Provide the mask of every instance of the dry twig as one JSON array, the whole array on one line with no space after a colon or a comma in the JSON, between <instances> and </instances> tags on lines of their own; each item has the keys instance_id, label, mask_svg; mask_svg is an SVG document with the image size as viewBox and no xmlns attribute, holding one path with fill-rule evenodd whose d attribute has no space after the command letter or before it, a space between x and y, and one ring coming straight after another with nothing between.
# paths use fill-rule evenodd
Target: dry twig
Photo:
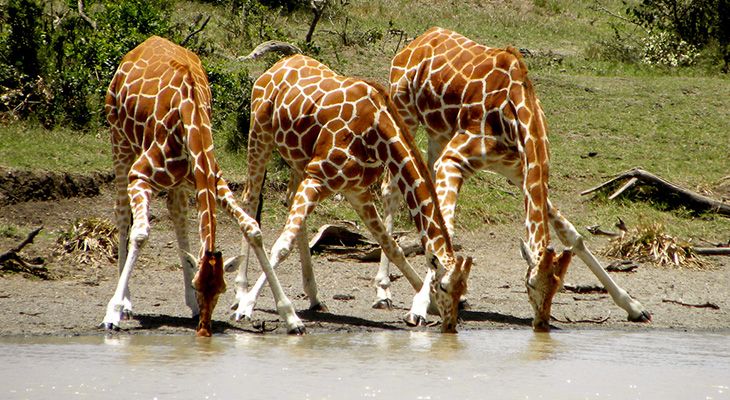
<instances>
[{"instance_id":1,"label":"dry twig","mask_svg":"<svg viewBox=\"0 0 730 400\"><path fill-rule=\"evenodd\" d=\"M715 310L719 310L720 308L719 306L713 303L709 302L708 302L701 304L694 304L686 303L681 301L668 299L663 299L662 302L666 303L670 303L677 304L688 307L699 308L710 308Z\"/></svg>"}]
</instances>

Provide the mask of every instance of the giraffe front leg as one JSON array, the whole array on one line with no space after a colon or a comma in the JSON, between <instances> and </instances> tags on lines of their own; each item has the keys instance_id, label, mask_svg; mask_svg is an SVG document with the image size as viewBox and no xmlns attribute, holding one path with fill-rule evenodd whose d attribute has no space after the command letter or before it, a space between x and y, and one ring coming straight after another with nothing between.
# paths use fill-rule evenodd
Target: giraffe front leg
<instances>
[{"instance_id":1,"label":"giraffe front leg","mask_svg":"<svg viewBox=\"0 0 730 400\"><path fill-rule=\"evenodd\" d=\"M242 266L239 266L234 282L235 288L235 294L234 301L230 307L233 312L231 318L236 321L240 321L243 319L250 319L253 311L253 306L255 302L249 302L248 297L249 292L248 287L248 271L250 260L251 247L248 243L248 239L244 239L244 261ZM246 307L246 303L250 303L250 306Z\"/></svg>"},{"instance_id":2,"label":"giraffe front leg","mask_svg":"<svg viewBox=\"0 0 730 400\"><path fill-rule=\"evenodd\" d=\"M296 314L293 305L284 292L272 266L269 261L263 248L261 233L258 229L251 229L246 237L253 248L255 253L264 272L264 276L269 282L280 318L284 320L287 326L287 332L290 334L301 335L307 333L303 323Z\"/></svg>"},{"instance_id":3,"label":"giraffe front leg","mask_svg":"<svg viewBox=\"0 0 730 400\"><path fill-rule=\"evenodd\" d=\"M346 197L380 245L383 251L387 256L391 262L395 264L418 293L414 298L413 304L411 309L404 318L406 323L413 326L426 324L427 320L427 311L429 302L429 286L422 281L405 257L403 252L400 247L387 232L383 223L373 203L371 194L368 191L359 193L347 193ZM425 289L426 301L424 302L422 298L422 293Z\"/></svg>"},{"instance_id":4,"label":"giraffe front leg","mask_svg":"<svg viewBox=\"0 0 730 400\"><path fill-rule=\"evenodd\" d=\"M628 313L628 320L634 322L650 322L652 317L650 312L646 310L640 302L634 299L623 289L616 284L599 262L586 246L582 237L571 223L548 201L549 214L550 222L559 238L564 245L572 247L572 251L584 262L599 280L609 293L616 304Z\"/></svg>"},{"instance_id":5,"label":"giraffe front leg","mask_svg":"<svg viewBox=\"0 0 730 400\"><path fill-rule=\"evenodd\" d=\"M132 228L129 236L127 253L123 268L120 272L119 279L114 294L108 303L106 313L101 326L109 330L119 330L119 323L122 318L129 318L132 313L132 306L129 291L129 281L140 250L149 236L149 226L148 217L151 189L148 183L142 179L136 179L130 182L128 189L128 195L131 206L133 221Z\"/></svg>"}]
</instances>

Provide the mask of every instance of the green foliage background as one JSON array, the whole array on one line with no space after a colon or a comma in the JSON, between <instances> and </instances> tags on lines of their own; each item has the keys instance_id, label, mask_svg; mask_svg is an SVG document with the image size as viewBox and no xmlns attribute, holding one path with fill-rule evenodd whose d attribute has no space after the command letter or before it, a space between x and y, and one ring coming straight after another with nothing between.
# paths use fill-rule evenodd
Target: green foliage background
<instances>
[{"instance_id":1,"label":"green foliage background","mask_svg":"<svg viewBox=\"0 0 730 400\"><path fill-rule=\"evenodd\" d=\"M102 104L107 85L122 56L153 33L183 45L200 55L210 79L213 96L214 132L218 158L227 177L239 180L245 173L245 143L248 127L250 89L254 79L277 59L275 55L262 61L244 62L235 60L265 40L276 39L292 42L341 73L387 81L390 58L408 41L435 24L449 28L490 46L512 45L523 49L549 124L551 145L551 197L578 226L615 223L617 214L630 223L633 215L665 224L670 232L728 241L729 222L711 215L696 215L681 209L669 212L660 204L609 201L601 197L588 201L576 193L630 167L641 166L675 183L703 192L710 192L730 174L730 80L724 72L728 62L728 0L515 0L509 1L397 0L328 0L311 43L303 41L313 18L309 0L85 0L86 13L96 24L96 30L78 14L76 0L0 0L0 166L84 171L110 168L107 131ZM520 195L500 177L482 171L466 182L460 195L457 226L469 229L522 220ZM318 207L319 218L356 218L348 207L327 202ZM268 179L285 188L283 168L272 170ZM691 17L675 20L665 11L678 6ZM661 60L673 60L691 50L691 56L674 66ZM658 58L646 57L649 44L659 51ZM425 148L424 134L417 134L418 144ZM281 207L282 201L268 201L270 208ZM677 47L677 39L693 47Z\"/></svg>"}]
</instances>

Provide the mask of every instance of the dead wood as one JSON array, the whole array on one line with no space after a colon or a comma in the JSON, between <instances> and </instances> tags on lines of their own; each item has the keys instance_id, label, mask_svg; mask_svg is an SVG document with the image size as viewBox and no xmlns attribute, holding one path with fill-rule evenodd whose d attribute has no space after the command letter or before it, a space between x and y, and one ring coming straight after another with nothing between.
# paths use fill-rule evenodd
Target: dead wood
<instances>
[{"instance_id":1,"label":"dead wood","mask_svg":"<svg viewBox=\"0 0 730 400\"><path fill-rule=\"evenodd\" d=\"M48 270L42 265L44 259L40 258L36 258L31 260L26 260L19 254L21 250L29 244L33 243L34 239L43 228L42 226L30 232L26 238L20 243L6 252L1 254L0 255L0 271L6 271L28 273L41 278L46 279L50 278Z\"/></svg>"},{"instance_id":2,"label":"dead wood","mask_svg":"<svg viewBox=\"0 0 730 400\"><path fill-rule=\"evenodd\" d=\"M378 262L381 257L381 248L377 246L364 253L352 253L347 255L347 257L363 262ZM420 242L402 243L404 242L399 241L399 245L400 245L403 251L405 257L409 257L413 255L420 255L424 254L424 249Z\"/></svg>"},{"instance_id":3,"label":"dead wood","mask_svg":"<svg viewBox=\"0 0 730 400\"><path fill-rule=\"evenodd\" d=\"M692 247L692 251L697 254L702 255L713 255L730 256L730 247Z\"/></svg>"},{"instance_id":4,"label":"dead wood","mask_svg":"<svg viewBox=\"0 0 730 400\"><path fill-rule=\"evenodd\" d=\"M559 319L551 315L551 319L563 323L588 323L601 324L607 322L610 317L610 311L605 317L601 317L588 319L584 319L574 320L567 316L566 315L564 320Z\"/></svg>"},{"instance_id":5,"label":"dead wood","mask_svg":"<svg viewBox=\"0 0 730 400\"><path fill-rule=\"evenodd\" d=\"M564 289L571 292L576 293L582 294L599 293L607 293L607 291L604 287L596 285L576 285L564 284Z\"/></svg>"},{"instance_id":6,"label":"dead wood","mask_svg":"<svg viewBox=\"0 0 730 400\"><path fill-rule=\"evenodd\" d=\"M710 198L674 184L640 168L634 168L620 174L609 180L593 188L581 192L581 195L585 195L608 188L627 180L621 187L613 192L608 199L614 199L630 188L639 184L648 185L658 190L656 196L660 196L666 198L673 196L677 198L684 207L700 212L713 212L721 215L730 217L730 205Z\"/></svg>"},{"instance_id":7,"label":"dead wood","mask_svg":"<svg viewBox=\"0 0 730 400\"><path fill-rule=\"evenodd\" d=\"M615 261L606 266L606 270L610 272L634 272L640 266L635 261L631 260L622 260L620 261Z\"/></svg>"},{"instance_id":8,"label":"dead wood","mask_svg":"<svg viewBox=\"0 0 730 400\"><path fill-rule=\"evenodd\" d=\"M714 303L708 302L701 304L693 304L687 303L680 301L668 299L663 299L662 302L667 303L671 303L680 305L688 307L699 308L709 308L714 309L719 311L720 307Z\"/></svg>"},{"instance_id":9,"label":"dead wood","mask_svg":"<svg viewBox=\"0 0 730 400\"><path fill-rule=\"evenodd\" d=\"M83 0L78 0L77 3L78 12L82 19L85 21L95 30L97 29L97 25L95 21L88 16L85 12L85 8Z\"/></svg>"},{"instance_id":10,"label":"dead wood","mask_svg":"<svg viewBox=\"0 0 730 400\"><path fill-rule=\"evenodd\" d=\"M594 235L598 235L611 237L613 238L618 237L621 235L619 233L611 232L602 230L599 225L594 225L586 227L586 230L590 233Z\"/></svg>"},{"instance_id":11,"label":"dead wood","mask_svg":"<svg viewBox=\"0 0 730 400\"><path fill-rule=\"evenodd\" d=\"M23 248L29 244L33 243L34 239L37 235L43 228L43 226L37 228L28 234L28 236L20 243L6 252L0 255L0 264L2 264L7 260L19 258L18 254Z\"/></svg>"},{"instance_id":12,"label":"dead wood","mask_svg":"<svg viewBox=\"0 0 730 400\"><path fill-rule=\"evenodd\" d=\"M376 245L376 243L349 227L342 224L327 224L322 226L309 242L310 251L315 252L323 251L326 246L330 251L331 248L344 247L346 250L364 246L369 248Z\"/></svg>"}]
</instances>

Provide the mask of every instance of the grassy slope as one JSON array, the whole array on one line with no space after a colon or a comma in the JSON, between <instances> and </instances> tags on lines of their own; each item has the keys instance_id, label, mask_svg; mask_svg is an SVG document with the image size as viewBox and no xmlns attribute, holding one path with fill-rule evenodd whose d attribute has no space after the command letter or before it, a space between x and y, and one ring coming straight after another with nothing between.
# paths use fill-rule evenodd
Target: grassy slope
<instances>
[{"instance_id":1,"label":"grassy slope","mask_svg":"<svg viewBox=\"0 0 730 400\"><path fill-rule=\"evenodd\" d=\"M551 195L578 227L598 223L608 227L618 215L635 225L641 217L664 222L673 234L726 241L730 226L729 220L709 217L697 218L681 212L661 212L644 203L613 202L580 198L578 193L628 168L640 166L681 185L700 190L712 188L721 178L730 174L730 80L723 76L703 76L697 71L656 71L587 58L598 41L613 35L608 22L620 22L580 1L517 1L484 5L476 1L377 1L354 1L346 9L350 19L348 34L351 38L368 29L387 30L388 24L405 31L411 38L431 26L438 25L456 30L487 45L498 46L512 45L544 54L551 52L558 55L527 58L532 76L549 121L552 157ZM0 129L0 164L9 166L91 170L109 168L109 152L104 132L102 138L63 131L45 133L20 124ZM371 77L386 83L389 62L399 39L386 33L383 39L366 46L341 47L336 32L343 32L342 19L320 22L315 40L322 49L320 59L343 74ZM483 171L467 182L462 193L456 220L461 229L473 229L488 223L502 223L521 219L521 201L515 190L501 178ZM233 54L243 54L249 50L222 39L219 30L226 12L206 4L202 8L215 16L203 34ZM276 19L280 28L297 38L303 39L310 17L306 12ZM218 150L218 156L227 176L240 180L245 172L243 157ZM312 227L333 217L357 219L349 208L329 202L319 208ZM180 1L178 18L201 11L201 4ZM604 6L617 12L623 8L620 1L607 1ZM265 63L247 65L255 73L264 69ZM280 202L270 201L268 206L283 212ZM587 158L590 151L598 154Z\"/></svg>"}]
</instances>

